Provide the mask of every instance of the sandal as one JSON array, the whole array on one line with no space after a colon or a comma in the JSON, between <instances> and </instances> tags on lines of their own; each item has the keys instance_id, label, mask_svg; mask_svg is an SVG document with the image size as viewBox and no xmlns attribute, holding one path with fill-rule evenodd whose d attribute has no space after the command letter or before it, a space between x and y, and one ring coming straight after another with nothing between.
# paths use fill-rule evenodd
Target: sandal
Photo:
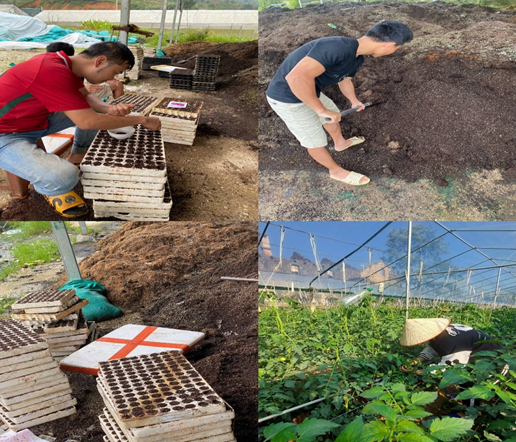
<instances>
[{"instance_id":1,"label":"sandal","mask_svg":"<svg viewBox=\"0 0 516 442\"><path fill-rule=\"evenodd\" d=\"M331 178L349 185L359 186L367 184L371 181L370 180L367 176L367 181L364 183L360 183L360 180L365 176L359 173L354 172L350 172L344 179L335 178L330 175L330 179Z\"/></svg>"},{"instance_id":2,"label":"sandal","mask_svg":"<svg viewBox=\"0 0 516 442\"><path fill-rule=\"evenodd\" d=\"M43 195L44 197L55 210L61 215L68 218L74 218L86 215L88 212L88 208L85 203L79 195L75 191L71 191L65 194L54 196L47 196ZM82 205L84 207L77 207Z\"/></svg>"},{"instance_id":3,"label":"sandal","mask_svg":"<svg viewBox=\"0 0 516 442\"><path fill-rule=\"evenodd\" d=\"M340 152L344 151L348 149L353 146L363 143L365 140L365 138L361 137L354 137L347 139L350 141L352 141L352 144L344 149L340 150L335 149L335 151Z\"/></svg>"}]
</instances>

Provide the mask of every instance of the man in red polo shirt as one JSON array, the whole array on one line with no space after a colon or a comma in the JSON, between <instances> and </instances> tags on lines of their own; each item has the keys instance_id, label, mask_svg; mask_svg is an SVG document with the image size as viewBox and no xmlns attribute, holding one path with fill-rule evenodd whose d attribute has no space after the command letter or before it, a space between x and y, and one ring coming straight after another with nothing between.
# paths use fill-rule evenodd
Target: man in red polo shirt
<instances>
[{"instance_id":1,"label":"man in red polo shirt","mask_svg":"<svg viewBox=\"0 0 516 442\"><path fill-rule=\"evenodd\" d=\"M107 104L86 90L82 78L93 84L100 84L133 67L135 57L126 46L117 42L95 43L84 51L71 57L62 52L40 54L11 68L0 77L0 167L32 183L36 191L42 194L61 216L72 218L85 215L88 210L82 199L72 190L77 183L79 171L73 164L52 154L48 154L36 146L37 139L75 125L81 129L111 129L140 124L151 130L160 130L161 124L157 117L127 116L134 105L121 104L115 106Z\"/></svg>"}]
</instances>

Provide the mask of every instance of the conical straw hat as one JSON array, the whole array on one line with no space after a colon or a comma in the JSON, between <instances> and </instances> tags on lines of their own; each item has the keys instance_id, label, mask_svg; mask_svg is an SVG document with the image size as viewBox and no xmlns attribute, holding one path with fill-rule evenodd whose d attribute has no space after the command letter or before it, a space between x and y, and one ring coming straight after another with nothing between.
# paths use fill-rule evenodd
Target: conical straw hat
<instances>
[{"instance_id":1,"label":"conical straw hat","mask_svg":"<svg viewBox=\"0 0 516 442\"><path fill-rule=\"evenodd\" d=\"M450 320L445 318L421 318L417 319L407 319L400 340L400 344L403 346L412 346L424 343L435 337L445 330L450 323Z\"/></svg>"}]
</instances>

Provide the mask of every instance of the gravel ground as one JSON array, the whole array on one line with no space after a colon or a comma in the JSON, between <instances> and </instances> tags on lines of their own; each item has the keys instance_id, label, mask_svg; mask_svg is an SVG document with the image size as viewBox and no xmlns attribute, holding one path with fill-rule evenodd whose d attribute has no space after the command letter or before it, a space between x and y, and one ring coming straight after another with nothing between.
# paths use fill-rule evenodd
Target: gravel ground
<instances>
[{"instance_id":1,"label":"gravel ground","mask_svg":"<svg viewBox=\"0 0 516 442\"><path fill-rule=\"evenodd\" d=\"M0 74L2 74L9 68L11 63L17 64L27 60L35 55L36 55L44 51L41 49L33 49L29 50L0 50Z\"/></svg>"}]
</instances>

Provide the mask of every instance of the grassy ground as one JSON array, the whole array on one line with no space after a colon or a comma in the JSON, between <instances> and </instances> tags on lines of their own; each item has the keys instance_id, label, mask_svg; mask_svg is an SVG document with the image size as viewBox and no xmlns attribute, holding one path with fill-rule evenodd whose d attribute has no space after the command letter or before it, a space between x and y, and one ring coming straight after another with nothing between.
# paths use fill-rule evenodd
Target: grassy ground
<instances>
[{"instance_id":1,"label":"grassy ground","mask_svg":"<svg viewBox=\"0 0 516 442\"><path fill-rule=\"evenodd\" d=\"M183 43L193 41L207 41L219 43L231 43L248 41L258 39L257 30L244 30L240 28L230 28L221 30L209 29L181 29L177 39L178 43ZM92 30L97 32L106 31L111 32L112 28L112 23L107 21L95 20L89 20L81 23L81 27L70 29L85 30ZM159 30L155 29L142 29L146 31L154 32L153 36L146 39L144 46L151 47L157 47L159 38ZM163 37L163 46L167 46L170 40L171 32L165 31Z\"/></svg>"},{"instance_id":2,"label":"grassy ground","mask_svg":"<svg viewBox=\"0 0 516 442\"><path fill-rule=\"evenodd\" d=\"M4 243L9 243L8 252L14 259L0 266L0 281L4 280L11 275L24 266L30 266L58 260L60 256L57 244L52 236L52 230L49 222L10 222L5 226L4 230L16 233L2 235L0 242ZM80 229L76 226L70 223L66 223L67 233L74 234L80 233ZM73 243L75 238L70 238Z\"/></svg>"}]
</instances>

